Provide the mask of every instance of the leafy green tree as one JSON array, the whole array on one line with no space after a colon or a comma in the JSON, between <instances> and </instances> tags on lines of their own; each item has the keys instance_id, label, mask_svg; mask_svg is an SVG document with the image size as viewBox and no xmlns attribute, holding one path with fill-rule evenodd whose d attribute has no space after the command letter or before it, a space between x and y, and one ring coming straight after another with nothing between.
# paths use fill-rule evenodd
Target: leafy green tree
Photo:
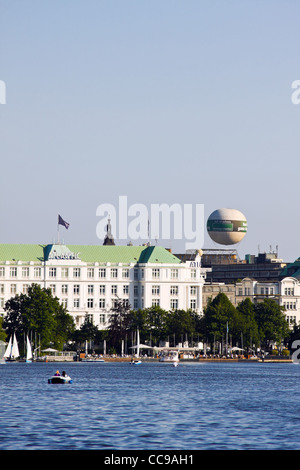
<instances>
[{"instance_id":1,"label":"leafy green tree","mask_svg":"<svg viewBox=\"0 0 300 470\"><path fill-rule=\"evenodd\" d=\"M74 331L72 336L73 340L77 343L83 343L86 341L94 340L97 338L98 334L98 329L93 323L89 315L86 315L83 323L79 329Z\"/></svg>"},{"instance_id":2,"label":"leafy green tree","mask_svg":"<svg viewBox=\"0 0 300 470\"><path fill-rule=\"evenodd\" d=\"M44 289L36 284L32 284L28 289L28 294L19 294L7 301L5 305L6 314L3 323L3 327L9 336L14 332L19 337L33 329L38 336L41 343L41 347L47 347L50 343L57 347L61 348L68 338L74 327L74 322L72 318L62 306L57 298L53 297L50 289Z\"/></svg>"},{"instance_id":3,"label":"leafy green tree","mask_svg":"<svg viewBox=\"0 0 300 470\"><path fill-rule=\"evenodd\" d=\"M0 341L4 341L5 343L7 336L7 335L3 328L3 317L0 317Z\"/></svg>"},{"instance_id":4,"label":"leafy green tree","mask_svg":"<svg viewBox=\"0 0 300 470\"><path fill-rule=\"evenodd\" d=\"M275 342L279 344L286 338L289 336L289 327L284 313L283 312L283 307L279 306L275 300L271 299L264 299L264 301L259 303L255 306L255 315L262 347L266 349L270 349L270 343Z\"/></svg>"},{"instance_id":5,"label":"leafy green tree","mask_svg":"<svg viewBox=\"0 0 300 470\"><path fill-rule=\"evenodd\" d=\"M148 331L149 337L151 336L154 345L160 340L165 340L168 335L168 312L164 310L158 306L152 306L144 310L146 314L146 327Z\"/></svg>"},{"instance_id":6,"label":"leafy green tree","mask_svg":"<svg viewBox=\"0 0 300 470\"><path fill-rule=\"evenodd\" d=\"M130 312L130 305L127 299L117 299L114 306L111 310L111 314L109 320L109 325L108 330L109 334L108 336L113 348L117 350L120 349L120 345L123 338L124 340L126 335L130 328L131 318L129 314Z\"/></svg>"},{"instance_id":7,"label":"leafy green tree","mask_svg":"<svg viewBox=\"0 0 300 470\"><path fill-rule=\"evenodd\" d=\"M258 324L257 326L255 311L255 307L253 303L250 298L246 298L246 299L239 303L237 307L237 311L239 312L240 316L241 324L242 328L241 328L243 335L243 342L244 346L249 347L253 344L258 345L259 341Z\"/></svg>"},{"instance_id":8,"label":"leafy green tree","mask_svg":"<svg viewBox=\"0 0 300 470\"><path fill-rule=\"evenodd\" d=\"M167 321L167 331L169 335L174 334L177 338L181 336L185 337L185 335L190 336L196 333L196 318L193 311L189 310L187 311L180 309L181 310L176 310L168 312Z\"/></svg>"},{"instance_id":9,"label":"leafy green tree","mask_svg":"<svg viewBox=\"0 0 300 470\"><path fill-rule=\"evenodd\" d=\"M227 327L233 340L233 342L238 341L242 327L241 320L239 313L224 293L219 293L214 299L210 299L204 311L204 318L203 322L205 327L205 334L207 338L211 343L214 341L220 341L226 337Z\"/></svg>"}]
</instances>

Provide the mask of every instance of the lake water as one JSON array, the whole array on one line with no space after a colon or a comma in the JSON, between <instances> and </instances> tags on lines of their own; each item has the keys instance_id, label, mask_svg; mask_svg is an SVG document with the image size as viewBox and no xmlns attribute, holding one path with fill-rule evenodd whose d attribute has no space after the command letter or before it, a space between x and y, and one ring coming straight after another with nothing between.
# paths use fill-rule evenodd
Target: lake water
<instances>
[{"instance_id":1,"label":"lake water","mask_svg":"<svg viewBox=\"0 0 300 470\"><path fill-rule=\"evenodd\" d=\"M176 369L169 364L153 363L132 366L127 363L101 363L97 364L79 363L62 364L40 363L7 363L0 366L0 450L43 450L144 449L211 450L234 449L251 450L300 449L300 402L299 398L300 364L224 363L181 363ZM57 370L66 370L73 380L71 385L49 385L48 378Z\"/></svg>"}]
</instances>

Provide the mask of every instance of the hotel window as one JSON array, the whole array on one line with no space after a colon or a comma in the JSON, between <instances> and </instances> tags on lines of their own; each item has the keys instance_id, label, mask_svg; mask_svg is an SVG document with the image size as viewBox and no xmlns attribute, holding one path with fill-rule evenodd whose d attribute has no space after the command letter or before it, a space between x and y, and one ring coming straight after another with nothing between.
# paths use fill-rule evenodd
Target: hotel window
<instances>
[{"instance_id":1,"label":"hotel window","mask_svg":"<svg viewBox=\"0 0 300 470\"><path fill-rule=\"evenodd\" d=\"M61 268L61 277L66 279L67 277L68 279L68 275L69 271L68 268Z\"/></svg>"},{"instance_id":2,"label":"hotel window","mask_svg":"<svg viewBox=\"0 0 300 470\"><path fill-rule=\"evenodd\" d=\"M134 280L138 280L138 268L134 268Z\"/></svg>"},{"instance_id":3,"label":"hotel window","mask_svg":"<svg viewBox=\"0 0 300 470\"><path fill-rule=\"evenodd\" d=\"M194 279L196 278L196 269L191 269L191 278Z\"/></svg>"},{"instance_id":4,"label":"hotel window","mask_svg":"<svg viewBox=\"0 0 300 470\"><path fill-rule=\"evenodd\" d=\"M89 279L93 279L94 277L94 268L87 268L87 276Z\"/></svg>"},{"instance_id":5,"label":"hotel window","mask_svg":"<svg viewBox=\"0 0 300 470\"><path fill-rule=\"evenodd\" d=\"M123 269L122 270L122 278L124 279L129 278L129 269L125 268Z\"/></svg>"},{"instance_id":6,"label":"hotel window","mask_svg":"<svg viewBox=\"0 0 300 470\"><path fill-rule=\"evenodd\" d=\"M111 278L117 278L118 276L118 272L117 268L111 268L110 272Z\"/></svg>"},{"instance_id":7,"label":"hotel window","mask_svg":"<svg viewBox=\"0 0 300 470\"><path fill-rule=\"evenodd\" d=\"M160 295L160 286L158 285L152 285L152 295Z\"/></svg>"},{"instance_id":8,"label":"hotel window","mask_svg":"<svg viewBox=\"0 0 300 470\"><path fill-rule=\"evenodd\" d=\"M5 277L5 268L4 267L0 267L0 277Z\"/></svg>"},{"instance_id":9,"label":"hotel window","mask_svg":"<svg viewBox=\"0 0 300 470\"><path fill-rule=\"evenodd\" d=\"M272 288L270 288L270 295L273 295L274 291L274 289Z\"/></svg>"},{"instance_id":10,"label":"hotel window","mask_svg":"<svg viewBox=\"0 0 300 470\"><path fill-rule=\"evenodd\" d=\"M73 268L73 278L79 278L80 276L80 268Z\"/></svg>"},{"instance_id":11,"label":"hotel window","mask_svg":"<svg viewBox=\"0 0 300 470\"><path fill-rule=\"evenodd\" d=\"M112 285L111 288L111 294L113 295L117 295L117 285Z\"/></svg>"},{"instance_id":12,"label":"hotel window","mask_svg":"<svg viewBox=\"0 0 300 470\"><path fill-rule=\"evenodd\" d=\"M99 288L99 294L101 295L105 295L105 289L106 291L105 286L106 285L100 285Z\"/></svg>"},{"instance_id":13,"label":"hotel window","mask_svg":"<svg viewBox=\"0 0 300 470\"><path fill-rule=\"evenodd\" d=\"M152 278L155 279L159 279L160 275L160 269L158 268L153 268L152 271Z\"/></svg>"},{"instance_id":14,"label":"hotel window","mask_svg":"<svg viewBox=\"0 0 300 470\"><path fill-rule=\"evenodd\" d=\"M79 295L80 291L80 286L78 285L74 285L73 288L73 292L75 295Z\"/></svg>"},{"instance_id":15,"label":"hotel window","mask_svg":"<svg viewBox=\"0 0 300 470\"><path fill-rule=\"evenodd\" d=\"M56 292L56 285L54 284L50 284L50 287L49 285L52 295L54 296Z\"/></svg>"},{"instance_id":16,"label":"hotel window","mask_svg":"<svg viewBox=\"0 0 300 470\"><path fill-rule=\"evenodd\" d=\"M99 323L101 324L105 324L105 314L100 314L99 317Z\"/></svg>"},{"instance_id":17,"label":"hotel window","mask_svg":"<svg viewBox=\"0 0 300 470\"><path fill-rule=\"evenodd\" d=\"M178 269L171 269L171 279L178 279Z\"/></svg>"},{"instance_id":18,"label":"hotel window","mask_svg":"<svg viewBox=\"0 0 300 470\"><path fill-rule=\"evenodd\" d=\"M15 284L11 284L10 289L11 294L16 294L17 290L17 285Z\"/></svg>"},{"instance_id":19,"label":"hotel window","mask_svg":"<svg viewBox=\"0 0 300 470\"><path fill-rule=\"evenodd\" d=\"M138 285L134 285L134 296L138 296L139 292L138 293L139 288L138 290Z\"/></svg>"},{"instance_id":20,"label":"hotel window","mask_svg":"<svg viewBox=\"0 0 300 470\"><path fill-rule=\"evenodd\" d=\"M99 277L102 278L106 278L106 268L99 268Z\"/></svg>"},{"instance_id":21,"label":"hotel window","mask_svg":"<svg viewBox=\"0 0 300 470\"><path fill-rule=\"evenodd\" d=\"M192 295L196 295L197 293L197 287L195 286L190 286L190 294Z\"/></svg>"},{"instance_id":22,"label":"hotel window","mask_svg":"<svg viewBox=\"0 0 300 470\"><path fill-rule=\"evenodd\" d=\"M88 298L87 301L87 307L89 308L93 308L94 304L94 302L93 298Z\"/></svg>"},{"instance_id":23,"label":"hotel window","mask_svg":"<svg viewBox=\"0 0 300 470\"><path fill-rule=\"evenodd\" d=\"M136 298L134 298L134 309L138 309L138 299Z\"/></svg>"},{"instance_id":24,"label":"hotel window","mask_svg":"<svg viewBox=\"0 0 300 470\"><path fill-rule=\"evenodd\" d=\"M4 294L4 284L0 284L0 294Z\"/></svg>"},{"instance_id":25,"label":"hotel window","mask_svg":"<svg viewBox=\"0 0 300 470\"><path fill-rule=\"evenodd\" d=\"M174 285L176 286L170 286L170 295L178 295L178 286Z\"/></svg>"},{"instance_id":26,"label":"hotel window","mask_svg":"<svg viewBox=\"0 0 300 470\"><path fill-rule=\"evenodd\" d=\"M117 307L117 301L118 303L117 299L112 299L112 309L118 308Z\"/></svg>"},{"instance_id":27,"label":"hotel window","mask_svg":"<svg viewBox=\"0 0 300 470\"><path fill-rule=\"evenodd\" d=\"M99 308L100 308L104 309L105 307L105 298L100 298L99 301Z\"/></svg>"},{"instance_id":28,"label":"hotel window","mask_svg":"<svg viewBox=\"0 0 300 470\"><path fill-rule=\"evenodd\" d=\"M22 270L22 277L25 278L29 278L29 267L23 267Z\"/></svg>"},{"instance_id":29,"label":"hotel window","mask_svg":"<svg viewBox=\"0 0 300 470\"><path fill-rule=\"evenodd\" d=\"M51 267L50 269L49 267L49 277L51 278L55 278L56 276L56 269L55 267Z\"/></svg>"},{"instance_id":30,"label":"hotel window","mask_svg":"<svg viewBox=\"0 0 300 470\"><path fill-rule=\"evenodd\" d=\"M241 296L243 295L243 289L242 288L238 288L238 295Z\"/></svg>"},{"instance_id":31,"label":"hotel window","mask_svg":"<svg viewBox=\"0 0 300 470\"><path fill-rule=\"evenodd\" d=\"M41 268L39 267L35 267L34 270L34 278L41 278Z\"/></svg>"},{"instance_id":32,"label":"hotel window","mask_svg":"<svg viewBox=\"0 0 300 470\"><path fill-rule=\"evenodd\" d=\"M129 285L123 285L123 293L124 295L128 295L129 293Z\"/></svg>"},{"instance_id":33,"label":"hotel window","mask_svg":"<svg viewBox=\"0 0 300 470\"><path fill-rule=\"evenodd\" d=\"M3 310L4 306L4 298L0 298L0 308L2 308Z\"/></svg>"},{"instance_id":34,"label":"hotel window","mask_svg":"<svg viewBox=\"0 0 300 470\"><path fill-rule=\"evenodd\" d=\"M261 288L261 294L264 295L264 288Z\"/></svg>"},{"instance_id":35,"label":"hotel window","mask_svg":"<svg viewBox=\"0 0 300 470\"><path fill-rule=\"evenodd\" d=\"M170 302L170 308L173 310L178 308L178 299L171 299Z\"/></svg>"},{"instance_id":36,"label":"hotel window","mask_svg":"<svg viewBox=\"0 0 300 470\"><path fill-rule=\"evenodd\" d=\"M62 294L64 295L68 294L68 285L64 284L62 286Z\"/></svg>"},{"instance_id":37,"label":"hotel window","mask_svg":"<svg viewBox=\"0 0 300 470\"><path fill-rule=\"evenodd\" d=\"M190 307L192 310L196 309L196 299L191 299L190 302Z\"/></svg>"},{"instance_id":38,"label":"hotel window","mask_svg":"<svg viewBox=\"0 0 300 470\"><path fill-rule=\"evenodd\" d=\"M23 284L22 289L23 294L28 294L28 290L29 286L28 284Z\"/></svg>"},{"instance_id":39,"label":"hotel window","mask_svg":"<svg viewBox=\"0 0 300 470\"><path fill-rule=\"evenodd\" d=\"M80 300L81 299L78 298L74 299L74 305L73 303L74 307L75 308L79 308L80 306Z\"/></svg>"},{"instance_id":40,"label":"hotel window","mask_svg":"<svg viewBox=\"0 0 300 470\"><path fill-rule=\"evenodd\" d=\"M160 299L152 299L152 307L159 306L160 304Z\"/></svg>"},{"instance_id":41,"label":"hotel window","mask_svg":"<svg viewBox=\"0 0 300 470\"><path fill-rule=\"evenodd\" d=\"M94 293L94 285L88 285L88 295L93 295Z\"/></svg>"},{"instance_id":42,"label":"hotel window","mask_svg":"<svg viewBox=\"0 0 300 470\"><path fill-rule=\"evenodd\" d=\"M64 298L63 300L62 298L62 305L66 310L68 306L68 299Z\"/></svg>"},{"instance_id":43,"label":"hotel window","mask_svg":"<svg viewBox=\"0 0 300 470\"><path fill-rule=\"evenodd\" d=\"M17 267L11 267L10 270L10 277L12 278L17 277Z\"/></svg>"}]
</instances>

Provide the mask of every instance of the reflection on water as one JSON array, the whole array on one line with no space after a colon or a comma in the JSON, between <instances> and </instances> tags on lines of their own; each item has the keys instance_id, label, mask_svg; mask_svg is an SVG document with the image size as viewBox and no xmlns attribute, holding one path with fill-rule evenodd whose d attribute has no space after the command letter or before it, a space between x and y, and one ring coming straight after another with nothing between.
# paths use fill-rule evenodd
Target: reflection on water
<instances>
[{"instance_id":1,"label":"reflection on water","mask_svg":"<svg viewBox=\"0 0 300 470\"><path fill-rule=\"evenodd\" d=\"M299 449L300 404L298 399L300 370L299 364L207 364L197 364L185 363L174 369L170 364L148 363L133 367L125 363L106 363L92 364L74 363L61 365L73 379L73 383L68 385L49 385L47 381L56 369L58 364L42 363L0 365L0 449L189 449Z\"/></svg>"}]
</instances>

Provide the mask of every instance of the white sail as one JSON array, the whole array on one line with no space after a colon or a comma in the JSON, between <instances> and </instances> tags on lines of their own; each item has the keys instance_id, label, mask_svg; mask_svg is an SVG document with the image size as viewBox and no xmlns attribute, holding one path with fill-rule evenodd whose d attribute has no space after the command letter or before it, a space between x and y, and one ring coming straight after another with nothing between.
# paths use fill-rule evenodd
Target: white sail
<instances>
[{"instance_id":1,"label":"white sail","mask_svg":"<svg viewBox=\"0 0 300 470\"><path fill-rule=\"evenodd\" d=\"M31 344L27 335L26 353L26 360L29 361L31 360L33 356L32 355L32 351Z\"/></svg>"},{"instance_id":2,"label":"white sail","mask_svg":"<svg viewBox=\"0 0 300 470\"><path fill-rule=\"evenodd\" d=\"M11 357L12 345L12 337L10 337L9 342L3 357L5 358L9 358Z\"/></svg>"},{"instance_id":3,"label":"white sail","mask_svg":"<svg viewBox=\"0 0 300 470\"><path fill-rule=\"evenodd\" d=\"M13 343L11 353L11 357L15 359L15 358L19 357L19 351L18 344L17 342L15 333L14 332L14 336Z\"/></svg>"}]
</instances>

